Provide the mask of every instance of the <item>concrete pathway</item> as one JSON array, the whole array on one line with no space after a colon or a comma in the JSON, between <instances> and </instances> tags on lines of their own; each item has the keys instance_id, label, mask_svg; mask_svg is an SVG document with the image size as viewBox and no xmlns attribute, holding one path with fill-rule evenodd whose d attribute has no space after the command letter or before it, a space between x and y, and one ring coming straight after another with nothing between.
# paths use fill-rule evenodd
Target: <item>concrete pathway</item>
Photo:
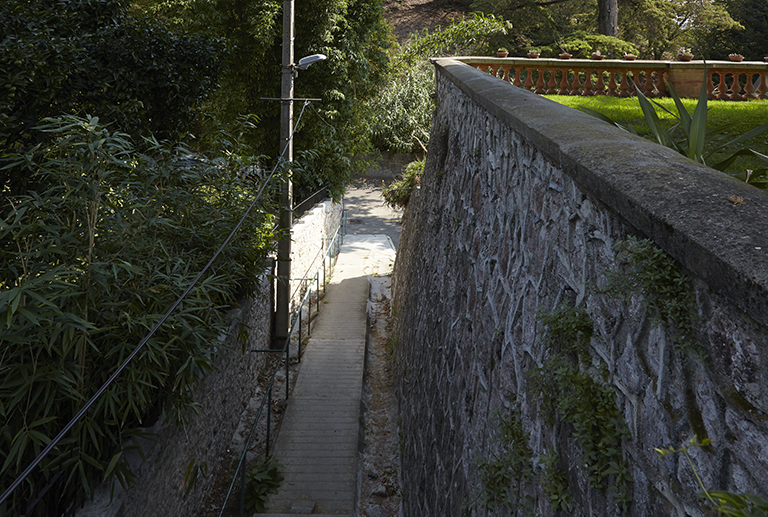
<instances>
[{"instance_id":1,"label":"concrete pathway","mask_svg":"<svg viewBox=\"0 0 768 517\"><path fill-rule=\"evenodd\" d=\"M315 513L319 514L353 516L356 508L358 459L362 430L360 426L367 324L366 318L369 288L368 275L390 275L395 256L395 247L388 235L346 235L316 322L312 326L312 334L303 357L297 380L283 419L275 449L275 457L283 466L284 479L278 494L271 496L266 515L277 516Z\"/></svg>"}]
</instances>

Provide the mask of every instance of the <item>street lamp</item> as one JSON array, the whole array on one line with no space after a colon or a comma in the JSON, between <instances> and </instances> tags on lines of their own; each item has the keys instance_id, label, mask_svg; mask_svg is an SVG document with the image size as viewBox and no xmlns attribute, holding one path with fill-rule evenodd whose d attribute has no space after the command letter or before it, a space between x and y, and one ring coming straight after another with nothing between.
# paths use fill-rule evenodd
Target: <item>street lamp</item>
<instances>
[{"instance_id":1,"label":"street lamp","mask_svg":"<svg viewBox=\"0 0 768 517\"><path fill-rule=\"evenodd\" d=\"M290 327L290 303L291 245L290 234L292 222L293 197L291 175L289 168L288 177L282 188L279 226L280 234L284 237L278 242L277 257L277 276L276 303L273 346L280 349L288 338ZM300 59L298 64L294 64L294 0L283 0L283 50L281 92L281 143L280 148L281 156L290 164L293 160L293 140L291 135L293 123L294 78L296 70L305 70L312 64L326 59L325 54L314 54Z\"/></svg>"},{"instance_id":2,"label":"street lamp","mask_svg":"<svg viewBox=\"0 0 768 517\"><path fill-rule=\"evenodd\" d=\"M300 59L297 65L295 65L295 69L301 70L305 70L312 64L316 62L327 60L327 56L323 54L314 54Z\"/></svg>"}]
</instances>

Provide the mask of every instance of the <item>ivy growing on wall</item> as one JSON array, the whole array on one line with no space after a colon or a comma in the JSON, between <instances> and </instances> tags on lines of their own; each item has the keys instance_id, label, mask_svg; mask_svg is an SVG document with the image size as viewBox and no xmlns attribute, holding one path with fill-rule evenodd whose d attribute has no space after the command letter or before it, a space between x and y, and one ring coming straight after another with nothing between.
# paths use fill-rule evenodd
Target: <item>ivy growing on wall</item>
<instances>
[{"instance_id":1,"label":"ivy growing on wall","mask_svg":"<svg viewBox=\"0 0 768 517\"><path fill-rule=\"evenodd\" d=\"M631 500L629 492L631 482L626 461L623 457L621 444L630 438L629 431L616 403L616 393L607 381L607 371L604 365L593 369L587 348L593 333L592 321L584 309L561 306L549 314L539 312L538 319L544 326L543 342L553 351L541 367L532 371L530 375L532 392L539 402L539 413L543 420L558 429L568 430L582 450L581 461L586 465L591 487L605 491L608 487L614 500L625 512ZM567 500L561 490L548 495L553 505L564 506ZM555 477L550 465L548 477Z\"/></svg>"},{"instance_id":2,"label":"ivy growing on wall","mask_svg":"<svg viewBox=\"0 0 768 517\"><path fill-rule=\"evenodd\" d=\"M698 316L692 309L697 305L690 278L685 274L672 257L660 249L650 239L638 239L631 236L626 239L618 242L615 248L617 252L617 267L608 272L607 281L602 290L604 294L627 302L632 295L642 293L642 304L649 312L653 322L664 327L668 330L673 343L682 351L701 357L702 352L698 348L694 339L694 329Z\"/></svg>"},{"instance_id":3,"label":"ivy growing on wall","mask_svg":"<svg viewBox=\"0 0 768 517\"><path fill-rule=\"evenodd\" d=\"M475 510L479 508L492 511L498 508L506 508L511 512L523 511L531 512L533 507L533 497L529 494L525 494L527 488L531 486L534 476L532 459L533 453L528 443L529 437L523 428L516 410L504 415L501 411L497 411L494 416L496 428L492 441L496 450L489 457L477 456L473 462L479 473L481 488L473 500L464 502L464 508Z\"/></svg>"}]
</instances>

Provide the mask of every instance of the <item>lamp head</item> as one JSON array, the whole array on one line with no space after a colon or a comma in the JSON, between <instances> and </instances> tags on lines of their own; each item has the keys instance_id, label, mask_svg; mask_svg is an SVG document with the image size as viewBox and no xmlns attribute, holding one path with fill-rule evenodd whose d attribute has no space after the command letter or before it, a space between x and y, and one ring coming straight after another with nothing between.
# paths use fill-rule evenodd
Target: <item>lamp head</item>
<instances>
[{"instance_id":1,"label":"lamp head","mask_svg":"<svg viewBox=\"0 0 768 517\"><path fill-rule=\"evenodd\" d=\"M326 60L327 56L323 54L312 54L314 55L307 56L300 59L298 63L295 67L298 70L305 70L312 64L316 62Z\"/></svg>"}]
</instances>

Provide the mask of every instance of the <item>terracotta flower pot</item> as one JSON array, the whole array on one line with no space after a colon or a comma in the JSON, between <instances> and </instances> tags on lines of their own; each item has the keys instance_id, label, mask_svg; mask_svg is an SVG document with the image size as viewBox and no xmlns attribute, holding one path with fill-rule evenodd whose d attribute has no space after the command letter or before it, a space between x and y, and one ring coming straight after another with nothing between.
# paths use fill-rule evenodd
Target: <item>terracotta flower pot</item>
<instances>
[{"instance_id":1,"label":"terracotta flower pot","mask_svg":"<svg viewBox=\"0 0 768 517\"><path fill-rule=\"evenodd\" d=\"M538 58L540 54L529 53L528 52L527 57L532 59L536 59Z\"/></svg>"},{"instance_id":2,"label":"terracotta flower pot","mask_svg":"<svg viewBox=\"0 0 768 517\"><path fill-rule=\"evenodd\" d=\"M508 56L508 52L497 52L497 57L504 58L506 58Z\"/></svg>"},{"instance_id":3,"label":"terracotta flower pot","mask_svg":"<svg viewBox=\"0 0 768 517\"><path fill-rule=\"evenodd\" d=\"M636 55L630 54L626 54L623 56L625 60L634 61L637 57Z\"/></svg>"},{"instance_id":4,"label":"terracotta flower pot","mask_svg":"<svg viewBox=\"0 0 768 517\"><path fill-rule=\"evenodd\" d=\"M562 53L558 56L562 59L570 59L572 56L572 54L568 53Z\"/></svg>"},{"instance_id":5,"label":"terracotta flower pot","mask_svg":"<svg viewBox=\"0 0 768 517\"><path fill-rule=\"evenodd\" d=\"M690 61L693 59L693 55L691 54L682 54L677 56L679 61Z\"/></svg>"},{"instance_id":6,"label":"terracotta flower pot","mask_svg":"<svg viewBox=\"0 0 768 517\"><path fill-rule=\"evenodd\" d=\"M740 62L745 58L742 56L729 56L729 59L734 62Z\"/></svg>"},{"instance_id":7,"label":"terracotta flower pot","mask_svg":"<svg viewBox=\"0 0 768 517\"><path fill-rule=\"evenodd\" d=\"M598 60L602 60L604 57L604 55L600 54L592 54L592 59Z\"/></svg>"}]
</instances>

